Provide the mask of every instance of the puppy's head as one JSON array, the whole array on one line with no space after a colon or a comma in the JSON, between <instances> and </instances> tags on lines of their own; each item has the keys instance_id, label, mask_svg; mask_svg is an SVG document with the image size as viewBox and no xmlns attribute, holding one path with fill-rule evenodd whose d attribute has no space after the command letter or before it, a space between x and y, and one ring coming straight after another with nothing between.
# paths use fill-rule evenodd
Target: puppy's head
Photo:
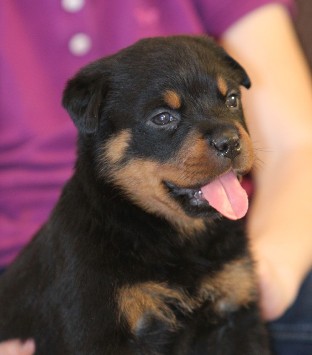
<instances>
[{"instance_id":1,"label":"puppy's head","mask_svg":"<svg viewBox=\"0 0 312 355\"><path fill-rule=\"evenodd\" d=\"M212 219L221 215L234 219L242 217L247 211L247 198L238 181L239 177L250 170L253 162L253 152L244 121L240 97L240 86L250 87L250 81L244 69L211 40L204 37L177 36L142 40L112 56L99 60L84 68L69 82L64 92L63 103L78 128L82 142L86 140L93 142L98 166L98 174L119 189L134 203L146 211L164 217L181 230L187 233L203 228L205 219Z\"/></svg>"}]
</instances>

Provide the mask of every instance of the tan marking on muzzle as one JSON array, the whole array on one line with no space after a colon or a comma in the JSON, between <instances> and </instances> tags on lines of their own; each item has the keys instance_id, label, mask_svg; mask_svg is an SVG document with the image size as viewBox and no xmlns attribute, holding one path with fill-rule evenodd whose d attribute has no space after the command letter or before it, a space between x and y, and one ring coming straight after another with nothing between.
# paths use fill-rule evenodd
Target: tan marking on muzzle
<instances>
[{"instance_id":1,"label":"tan marking on muzzle","mask_svg":"<svg viewBox=\"0 0 312 355\"><path fill-rule=\"evenodd\" d=\"M209 148L207 142L201 137L199 132L193 131L186 139L181 149L177 152L175 156L164 163L157 162L147 159L136 158L132 159L126 164L121 167L114 163L118 161L123 155L124 150L129 138L128 135L119 135L111 141L105 144L102 159L110 164L104 164L103 170L112 183L120 187L128 197L131 200L146 211L165 218L184 235L190 236L194 234L205 230L205 221L201 218L196 218L188 216L178 202L169 194L168 189L163 183L167 181L172 183L179 187L189 188L195 186L200 186L224 171L225 167L219 164L220 161L215 154L209 154ZM113 143L113 148L109 145ZM119 144L121 139L122 144Z\"/></svg>"},{"instance_id":2,"label":"tan marking on muzzle","mask_svg":"<svg viewBox=\"0 0 312 355\"><path fill-rule=\"evenodd\" d=\"M241 148L240 154L237 156L235 162L238 167L236 171L241 174L245 174L251 170L255 159L252 141L249 135L239 122L235 122L234 124L239 132Z\"/></svg>"},{"instance_id":3,"label":"tan marking on muzzle","mask_svg":"<svg viewBox=\"0 0 312 355\"><path fill-rule=\"evenodd\" d=\"M188 217L178 203L171 197L163 183L165 175L174 174L173 167L148 160L140 159L133 159L126 165L118 169L111 168L108 173L111 180L114 184L120 187L129 198L131 200L146 211L165 218L175 226L182 233L188 235L204 230L205 225L202 219Z\"/></svg>"},{"instance_id":4,"label":"tan marking on muzzle","mask_svg":"<svg viewBox=\"0 0 312 355\"><path fill-rule=\"evenodd\" d=\"M232 164L230 159L220 158L199 131L193 130L186 138L183 145L175 155L166 162L162 163L148 159L138 158L131 159L123 166L114 163L121 159L132 135L124 133L116 137L104 146L103 160L109 164L104 165L105 175L116 185L136 204L148 212L165 218L184 235L191 235L205 230L205 221L201 218L189 217L180 205L170 194L164 182L170 182L180 188L191 188L197 186L199 188L231 168ZM238 170L245 170L246 166L241 164L247 164L249 168L250 153L243 153L236 165ZM248 135L242 131L243 140L247 140ZM109 145L113 142L113 148ZM250 143L242 143L246 145Z\"/></svg>"}]
</instances>

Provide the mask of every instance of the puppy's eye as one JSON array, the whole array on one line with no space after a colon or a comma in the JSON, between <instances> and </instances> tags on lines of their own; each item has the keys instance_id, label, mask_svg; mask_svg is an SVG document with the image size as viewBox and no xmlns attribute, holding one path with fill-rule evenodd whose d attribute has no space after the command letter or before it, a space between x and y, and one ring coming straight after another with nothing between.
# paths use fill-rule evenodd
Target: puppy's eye
<instances>
[{"instance_id":1,"label":"puppy's eye","mask_svg":"<svg viewBox=\"0 0 312 355\"><path fill-rule=\"evenodd\" d=\"M227 97L226 101L226 105L230 108L237 108L239 105L239 98L237 94L231 94Z\"/></svg>"},{"instance_id":2,"label":"puppy's eye","mask_svg":"<svg viewBox=\"0 0 312 355\"><path fill-rule=\"evenodd\" d=\"M150 113L152 114L148 117L147 124L155 129L159 129L163 131L175 131L177 128L181 119L179 112L175 111L171 111L168 109L164 108L160 108Z\"/></svg>"},{"instance_id":3,"label":"puppy's eye","mask_svg":"<svg viewBox=\"0 0 312 355\"><path fill-rule=\"evenodd\" d=\"M173 115L167 112L163 112L158 114L151 119L154 124L161 126L167 125L174 121L175 121L175 119Z\"/></svg>"}]
</instances>

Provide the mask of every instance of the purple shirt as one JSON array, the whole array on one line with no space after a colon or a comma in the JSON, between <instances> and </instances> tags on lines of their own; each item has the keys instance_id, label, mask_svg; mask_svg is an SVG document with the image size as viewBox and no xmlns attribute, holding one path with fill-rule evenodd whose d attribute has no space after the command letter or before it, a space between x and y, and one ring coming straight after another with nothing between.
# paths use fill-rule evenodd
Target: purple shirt
<instances>
[{"instance_id":1,"label":"purple shirt","mask_svg":"<svg viewBox=\"0 0 312 355\"><path fill-rule=\"evenodd\" d=\"M34 1L0 0L0 7L0 155L0 268L11 262L19 251L47 218L59 195L64 182L71 176L75 157L76 129L61 105L61 95L66 80L85 64L101 56L107 55L129 45L140 38L151 36L187 33L192 34L207 33L218 38L228 27L245 14L262 5L273 2L290 5L291 0L193 0L112 0L92 1L84 0Z\"/></svg>"}]
</instances>

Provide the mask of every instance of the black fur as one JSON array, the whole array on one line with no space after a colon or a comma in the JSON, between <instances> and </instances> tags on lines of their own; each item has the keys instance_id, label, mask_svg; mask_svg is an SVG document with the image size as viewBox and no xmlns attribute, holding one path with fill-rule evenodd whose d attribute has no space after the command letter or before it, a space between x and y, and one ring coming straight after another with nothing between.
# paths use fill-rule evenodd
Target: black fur
<instances>
[{"instance_id":1,"label":"black fur","mask_svg":"<svg viewBox=\"0 0 312 355\"><path fill-rule=\"evenodd\" d=\"M205 202L191 199L193 191L231 168L241 175L250 169L250 158L227 158L223 151L214 149L212 137L238 126L245 130L242 107L229 108L225 102L232 91L239 97L239 85L251 86L244 69L208 38L180 36L143 40L110 57L99 60L82 69L68 84L64 92L63 103L79 130L78 158L74 175L64 188L62 195L50 218L0 280L0 340L34 337L37 348L36 354L50 355L83 354L174 354L267 355L268 351L265 330L259 316L256 289L244 229L244 221L228 221ZM205 141L208 149L196 152L200 167L192 164L192 155L184 144L189 141L200 148ZM162 112L173 121L163 125L155 123ZM226 83L227 93L220 91L216 80L221 76ZM180 160L185 155L189 158L190 166ZM249 146L242 141L242 150L247 151ZM243 264L242 276L235 270ZM210 166L209 171L201 172L206 165ZM159 198L162 202L153 202L152 198Z\"/></svg>"}]
</instances>

